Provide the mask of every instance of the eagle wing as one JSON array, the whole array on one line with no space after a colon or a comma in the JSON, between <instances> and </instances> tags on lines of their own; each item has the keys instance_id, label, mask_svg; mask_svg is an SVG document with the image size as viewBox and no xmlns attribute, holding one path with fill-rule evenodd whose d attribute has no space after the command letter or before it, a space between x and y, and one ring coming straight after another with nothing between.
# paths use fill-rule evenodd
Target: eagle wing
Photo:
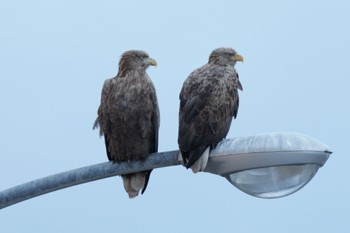
<instances>
[{"instance_id":1,"label":"eagle wing","mask_svg":"<svg viewBox=\"0 0 350 233\"><path fill-rule=\"evenodd\" d=\"M151 120L152 124L152 132L151 134L153 139L151 140L153 143L153 147L151 147L150 153L153 153L158 152L158 143L159 137L160 117L160 112L155 88L152 82L150 84L150 98L152 105L153 103Z\"/></svg>"},{"instance_id":2,"label":"eagle wing","mask_svg":"<svg viewBox=\"0 0 350 233\"><path fill-rule=\"evenodd\" d=\"M237 116L239 102L239 98L237 89L242 89L238 76L234 69L224 66L220 66L213 64L207 64L191 73L184 83L180 96L179 125L178 143L185 163L187 168L191 167L203 153L208 146L213 147L227 135L233 118Z\"/></svg>"},{"instance_id":3,"label":"eagle wing","mask_svg":"<svg viewBox=\"0 0 350 233\"><path fill-rule=\"evenodd\" d=\"M104 83L102 88L101 95L101 102L97 112L98 114L93 126L93 129L100 128L99 133L100 131L100 136L104 136L106 148L106 153L109 160L113 160L109 152L108 147L109 141L109 137L108 135L110 131L110 121L108 107L107 101L108 103L108 97L110 96L110 92L112 85L112 79L106 79Z\"/></svg>"},{"instance_id":4,"label":"eagle wing","mask_svg":"<svg viewBox=\"0 0 350 233\"><path fill-rule=\"evenodd\" d=\"M104 136L107 157L111 161L119 162L145 160L149 154L158 151L158 136L160 121L160 115L157 97L155 88L151 80L147 74L143 74L147 76L107 79L104 83L101 95L101 103L98 109L98 116L94 124L94 127L100 126L100 135ZM152 170L145 171L145 181L141 194L146 190L149 178Z\"/></svg>"},{"instance_id":5,"label":"eagle wing","mask_svg":"<svg viewBox=\"0 0 350 233\"><path fill-rule=\"evenodd\" d=\"M107 154L109 160L120 162L130 161L145 160L149 153L157 152L158 145L159 111L155 89L149 77L139 77L117 78L106 80L102 88L101 103L98 110L98 116L97 121L100 128L100 134L104 135Z\"/></svg>"}]
</instances>

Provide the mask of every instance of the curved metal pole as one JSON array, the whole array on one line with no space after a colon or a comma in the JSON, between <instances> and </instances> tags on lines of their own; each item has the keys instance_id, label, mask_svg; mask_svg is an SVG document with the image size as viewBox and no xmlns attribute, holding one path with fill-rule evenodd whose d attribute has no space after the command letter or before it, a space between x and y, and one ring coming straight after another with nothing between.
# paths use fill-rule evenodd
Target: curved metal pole
<instances>
[{"instance_id":1,"label":"curved metal pole","mask_svg":"<svg viewBox=\"0 0 350 233\"><path fill-rule=\"evenodd\" d=\"M224 140L217 145L210 153L210 159L207 166L203 171L224 176L227 173L237 172L242 170L273 166L292 164L316 164L322 167L328 158L331 151L328 146L312 138L302 134L296 133L278 133L273 133L261 134ZM169 152L155 153L150 155L148 159L143 162L127 163L116 163L108 162L80 168L35 180L0 192L0 209L31 198L61 189L88 182L113 176L120 175L158 168L181 164L179 157L179 151L171 151Z\"/></svg>"},{"instance_id":2,"label":"curved metal pole","mask_svg":"<svg viewBox=\"0 0 350 233\"><path fill-rule=\"evenodd\" d=\"M182 164L178 159L178 151L170 151L168 152L164 152L151 154L148 159L143 162L127 163L117 163L107 162L88 166L71 170L42 178L19 185L0 192L0 209L4 208L17 203L34 197L65 188L76 185L101 179L119 175L157 168Z\"/></svg>"}]
</instances>

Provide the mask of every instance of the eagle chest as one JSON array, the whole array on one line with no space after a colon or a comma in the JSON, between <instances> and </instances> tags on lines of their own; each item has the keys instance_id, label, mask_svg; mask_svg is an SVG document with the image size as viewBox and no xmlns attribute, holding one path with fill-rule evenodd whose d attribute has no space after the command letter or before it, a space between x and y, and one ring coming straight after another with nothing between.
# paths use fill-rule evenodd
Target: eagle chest
<instances>
[{"instance_id":1,"label":"eagle chest","mask_svg":"<svg viewBox=\"0 0 350 233\"><path fill-rule=\"evenodd\" d=\"M114 104L115 107L127 108L134 107L133 105L140 106L142 102L144 104L150 102L150 87L149 83L144 80L140 79L132 78L119 78L114 84L111 92L112 92L110 96L112 97L110 100L111 108Z\"/></svg>"}]
</instances>

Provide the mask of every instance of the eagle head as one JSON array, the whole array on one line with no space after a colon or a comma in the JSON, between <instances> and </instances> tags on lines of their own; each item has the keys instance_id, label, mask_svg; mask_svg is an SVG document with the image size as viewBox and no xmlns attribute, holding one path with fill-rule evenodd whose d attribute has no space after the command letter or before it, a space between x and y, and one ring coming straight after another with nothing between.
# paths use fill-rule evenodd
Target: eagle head
<instances>
[{"instance_id":1,"label":"eagle head","mask_svg":"<svg viewBox=\"0 0 350 233\"><path fill-rule=\"evenodd\" d=\"M157 63L155 59L149 57L149 56L146 52L139 50L131 50L124 52L121 56L119 63L119 69L118 76L124 76L127 72L132 70L135 71L135 70L144 71L150 66L157 66Z\"/></svg>"},{"instance_id":2,"label":"eagle head","mask_svg":"<svg viewBox=\"0 0 350 233\"><path fill-rule=\"evenodd\" d=\"M209 63L211 63L221 65L230 65L234 66L235 65L237 61L243 62L244 60L243 56L237 53L234 49L230 48L218 48L214 50L213 50L209 57Z\"/></svg>"}]
</instances>

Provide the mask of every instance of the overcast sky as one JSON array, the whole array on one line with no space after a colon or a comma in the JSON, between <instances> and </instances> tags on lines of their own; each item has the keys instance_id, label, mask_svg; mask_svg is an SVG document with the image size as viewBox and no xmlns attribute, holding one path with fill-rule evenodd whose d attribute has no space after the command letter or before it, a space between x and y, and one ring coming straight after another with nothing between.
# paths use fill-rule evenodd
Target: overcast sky
<instances>
[{"instance_id":1,"label":"overcast sky","mask_svg":"<svg viewBox=\"0 0 350 233\"><path fill-rule=\"evenodd\" d=\"M161 111L159 151L177 150L178 95L183 82L191 71L205 64L211 51L220 46L232 47L245 57L245 62L236 65L244 91L240 93L240 107L237 119L233 122L228 138L277 131L291 131L304 133L327 144L334 152L310 183L295 194L279 199L268 200L251 197L230 185L225 179L206 173L196 175L180 166L154 170L148 188L144 195L132 200L127 197L118 176L50 193L0 210L0 232L203 232L346 232L349 228L350 187L347 172L350 161L349 134L350 126L349 119L350 37L349 33L350 1L171 1L67 1L31 1L1 0L0 5L0 120L1 124L0 143L0 190L55 173L107 161L103 141L92 128L100 98L100 93L104 80L116 75L120 54L129 49L143 49L158 61L158 68L151 67L147 70L156 87Z\"/></svg>"}]
</instances>

